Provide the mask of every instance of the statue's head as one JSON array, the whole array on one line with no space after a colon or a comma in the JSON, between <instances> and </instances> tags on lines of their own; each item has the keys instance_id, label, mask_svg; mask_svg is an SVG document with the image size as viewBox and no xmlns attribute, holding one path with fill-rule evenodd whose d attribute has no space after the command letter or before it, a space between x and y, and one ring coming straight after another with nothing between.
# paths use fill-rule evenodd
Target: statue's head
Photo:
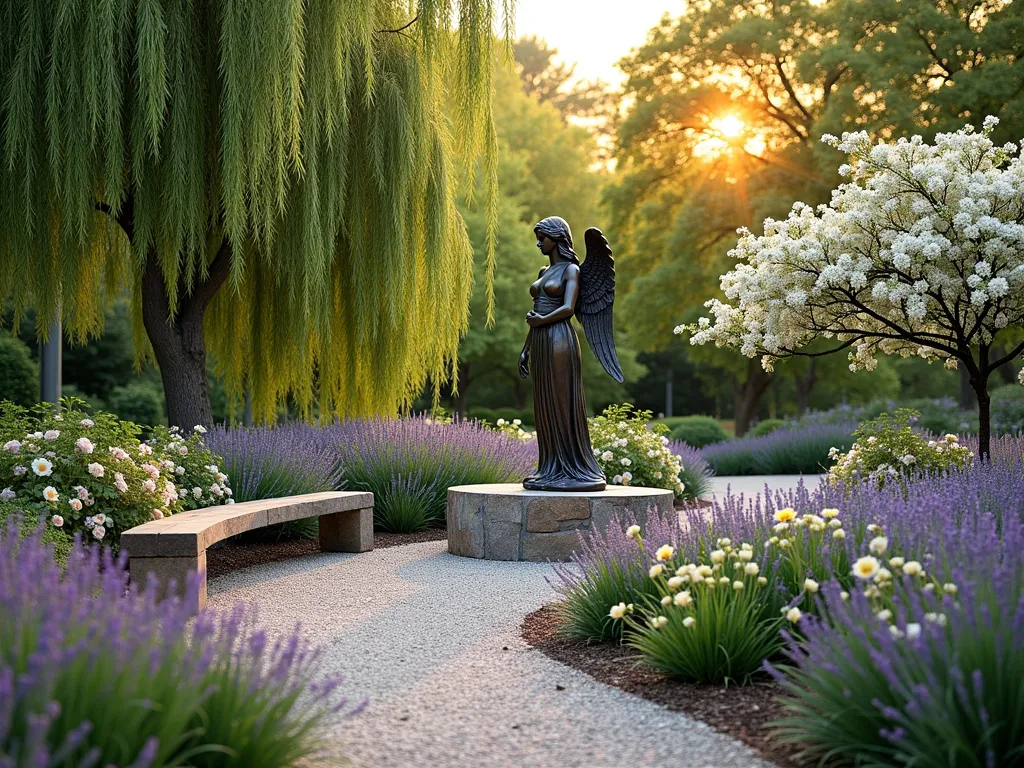
<instances>
[{"instance_id":1,"label":"statue's head","mask_svg":"<svg viewBox=\"0 0 1024 768\"><path fill-rule=\"evenodd\" d=\"M544 238L550 239L555 245L560 256L570 262L578 264L579 260L573 249L571 230L568 223L563 218L556 216L550 216L535 224L534 231L538 241L538 247L544 250Z\"/></svg>"}]
</instances>

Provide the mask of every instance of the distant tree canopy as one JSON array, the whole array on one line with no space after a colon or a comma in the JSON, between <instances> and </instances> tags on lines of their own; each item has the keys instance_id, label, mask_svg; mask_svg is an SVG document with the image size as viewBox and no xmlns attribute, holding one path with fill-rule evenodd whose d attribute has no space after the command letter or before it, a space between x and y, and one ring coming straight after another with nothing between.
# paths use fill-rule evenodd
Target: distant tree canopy
<instances>
[{"instance_id":1,"label":"distant tree canopy","mask_svg":"<svg viewBox=\"0 0 1024 768\"><path fill-rule=\"evenodd\" d=\"M1024 49L1019 32L1024 24L1024 5L996 0L966 3L925 0L833 0L823 3L710 0L692 4L680 17L665 17L649 34L647 42L620 63L628 77L624 93L632 106L617 127L618 174L605 199L624 238L623 276L630 281L623 307L634 337L651 350L667 345L673 324L697 318L707 297L719 294L719 277L732 266L725 253L736 243L736 227L758 229L766 216L782 216L795 200L822 203L836 183L836 153L819 142L821 134L863 129L885 139L918 132L928 137L995 114L1001 118L996 140L1019 139L1024 131ZM735 376L738 433L768 385L764 372L724 350L695 352L705 362L715 361Z\"/></svg>"},{"instance_id":2,"label":"distant tree canopy","mask_svg":"<svg viewBox=\"0 0 1024 768\"><path fill-rule=\"evenodd\" d=\"M454 409L464 413L470 405L526 407L531 382L519 379L518 358L526 336L525 314L533 307L528 288L547 261L537 250L531 227L549 214L565 217L574 231L583 257L582 233L588 226L606 227L599 210L599 188L606 177L589 169L595 143L584 128L564 123L553 105L540 99L513 74L502 70L495 75L495 117L499 146L499 227L501 234L497 244L497 270L494 277L495 321L492 327L485 327L487 295L478 281L472 297L470 328L459 349L459 396L453 400ZM584 349L584 376L589 406L601 405L625 398L625 390L606 375L581 338ZM460 203L475 252L479 274L486 263L487 222L485 212L478 206ZM624 334L618 336L620 358L625 372L632 378L643 373Z\"/></svg>"},{"instance_id":3,"label":"distant tree canopy","mask_svg":"<svg viewBox=\"0 0 1024 768\"><path fill-rule=\"evenodd\" d=\"M70 334L81 341L100 332L106 307L124 284L131 288L136 334L160 365L170 422L188 427L211 420L205 367L207 347L233 398L249 388L257 416L271 416L287 396L308 414L316 400L323 413L391 412L417 395L427 377L439 382L452 373L459 339L467 327L473 254L454 200L458 185L454 159L483 157L490 243L496 217L496 145L490 107L494 0L373 0L364 3L284 0L111 0L95 6L72 0L26 0L0 9L0 296L10 296L19 317L32 305L41 333L60 315Z\"/></svg>"},{"instance_id":4,"label":"distant tree canopy","mask_svg":"<svg viewBox=\"0 0 1024 768\"><path fill-rule=\"evenodd\" d=\"M574 80L576 65L557 60L558 50L537 36L529 35L520 38L514 45L516 65L525 93L542 103L548 103L555 107L565 120L571 117L583 118L604 116L613 107L616 101L610 92L608 84L600 80Z\"/></svg>"}]
</instances>

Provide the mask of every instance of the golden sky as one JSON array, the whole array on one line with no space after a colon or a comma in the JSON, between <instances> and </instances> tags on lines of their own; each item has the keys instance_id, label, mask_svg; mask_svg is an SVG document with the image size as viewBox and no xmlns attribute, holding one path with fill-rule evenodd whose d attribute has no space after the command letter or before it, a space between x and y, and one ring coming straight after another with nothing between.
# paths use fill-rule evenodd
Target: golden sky
<instances>
[{"instance_id":1,"label":"golden sky","mask_svg":"<svg viewBox=\"0 0 1024 768\"><path fill-rule=\"evenodd\" d=\"M600 78L617 85L622 81L622 73L614 67L615 62L644 41L648 30L655 25L664 13L678 15L682 10L686 0L518 0L516 15L516 36L534 34L547 40L550 45L558 49L563 61L577 63L576 75L585 79Z\"/></svg>"}]
</instances>

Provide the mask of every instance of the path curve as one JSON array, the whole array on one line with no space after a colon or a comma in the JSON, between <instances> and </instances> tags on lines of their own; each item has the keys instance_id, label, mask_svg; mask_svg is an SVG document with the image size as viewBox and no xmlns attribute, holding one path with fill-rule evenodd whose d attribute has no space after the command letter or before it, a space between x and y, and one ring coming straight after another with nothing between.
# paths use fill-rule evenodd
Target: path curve
<instances>
[{"instance_id":1,"label":"path curve","mask_svg":"<svg viewBox=\"0 0 1024 768\"><path fill-rule=\"evenodd\" d=\"M224 609L239 600L258 608L260 623L271 631L288 631L299 621L312 641L324 648L325 674L342 676L344 693L352 699L369 698L370 704L361 716L337 722L332 735L354 766L440 768L525 766L569 768L684 766L691 768L772 768L745 746L691 718L603 684L530 648L518 635L524 616L555 597L546 579L553 571L549 564L473 560L447 554L444 541L395 547L357 555L324 554L258 566L211 580L209 605Z\"/></svg>"}]
</instances>

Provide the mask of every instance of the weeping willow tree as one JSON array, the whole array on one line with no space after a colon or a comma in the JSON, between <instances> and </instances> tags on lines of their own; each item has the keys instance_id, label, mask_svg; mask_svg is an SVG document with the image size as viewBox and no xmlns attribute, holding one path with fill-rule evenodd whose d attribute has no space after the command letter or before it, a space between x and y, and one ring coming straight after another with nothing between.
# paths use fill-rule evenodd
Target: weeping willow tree
<instances>
[{"instance_id":1,"label":"weeping willow tree","mask_svg":"<svg viewBox=\"0 0 1024 768\"><path fill-rule=\"evenodd\" d=\"M490 108L496 2L510 25L511 0L4 0L0 22L0 294L12 298L18 318L33 305L40 334L58 317L77 341L100 333L105 307L120 290L131 288L139 354L153 356L161 370L170 422L184 426L212 421L206 382L207 349L233 397L249 389L257 416L270 417L286 396L305 410L347 415L394 411L410 401L427 382L453 378L458 341L467 328L473 257L454 199L459 173L483 156L490 210L496 205L496 145Z\"/></svg>"}]
</instances>

